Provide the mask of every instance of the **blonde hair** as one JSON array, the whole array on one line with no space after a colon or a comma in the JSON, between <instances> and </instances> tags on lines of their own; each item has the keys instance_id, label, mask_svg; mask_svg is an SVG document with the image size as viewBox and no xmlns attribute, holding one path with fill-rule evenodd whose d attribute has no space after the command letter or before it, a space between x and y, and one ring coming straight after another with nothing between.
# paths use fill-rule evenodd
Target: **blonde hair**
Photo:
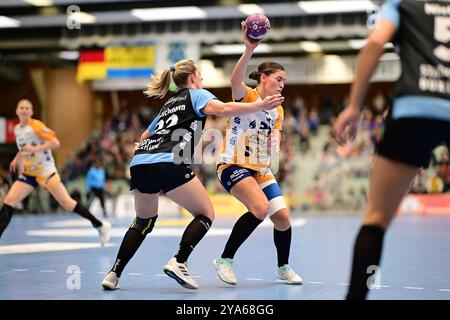
<instances>
[{"instance_id":1,"label":"blonde hair","mask_svg":"<svg viewBox=\"0 0 450 320\"><path fill-rule=\"evenodd\" d=\"M187 83L188 77L190 74L194 74L197 69L196 63L192 60L182 60L174 64L174 71L168 68L156 75L152 75L150 83L147 84L147 90L143 93L149 97L163 98L168 92L171 80L171 71L172 73L172 77L174 82L178 88L185 86Z\"/></svg>"}]
</instances>

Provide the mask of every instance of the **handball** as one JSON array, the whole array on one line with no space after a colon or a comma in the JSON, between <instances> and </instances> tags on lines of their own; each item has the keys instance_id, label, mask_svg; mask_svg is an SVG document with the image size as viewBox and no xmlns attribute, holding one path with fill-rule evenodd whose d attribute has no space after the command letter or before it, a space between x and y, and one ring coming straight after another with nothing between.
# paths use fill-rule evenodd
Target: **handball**
<instances>
[{"instance_id":1,"label":"handball","mask_svg":"<svg viewBox=\"0 0 450 320\"><path fill-rule=\"evenodd\" d=\"M264 14L258 13L257 14L253 14L247 17L245 21L247 38L252 41L259 41L263 39L266 35L270 28L270 21Z\"/></svg>"}]
</instances>

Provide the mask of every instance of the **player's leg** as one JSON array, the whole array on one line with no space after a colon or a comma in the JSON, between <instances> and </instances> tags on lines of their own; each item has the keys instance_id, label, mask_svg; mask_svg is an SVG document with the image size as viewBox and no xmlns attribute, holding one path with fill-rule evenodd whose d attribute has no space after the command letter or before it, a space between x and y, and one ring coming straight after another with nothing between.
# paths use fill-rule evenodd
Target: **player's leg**
<instances>
[{"instance_id":1,"label":"player's leg","mask_svg":"<svg viewBox=\"0 0 450 320\"><path fill-rule=\"evenodd\" d=\"M379 156L375 156L374 163L370 178L370 184L368 196L368 200L363 219L363 224L358 234L355 242L353 260L352 271L347 299L365 299L369 288L368 278L372 275L373 270L368 267L378 267L380 264L384 234L393 218L402 199L408 190L413 179L418 172L418 168L407 165Z\"/></svg>"},{"instance_id":2,"label":"player's leg","mask_svg":"<svg viewBox=\"0 0 450 320\"><path fill-rule=\"evenodd\" d=\"M246 206L249 211L241 216L234 225L221 256L213 261L218 273L218 277L223 281L229 284L236 284L237 280L234 271L234 256L239 248L257 227L263 221L267 214L269 209L269 204L266 197L253 176L254 172L242 167L233 166L222 170L218 169L218 176L221 183L228 191Z\"/></svg>"},{"instance_id":3,"label":"player's leg","mask_svg":"<svg viewBox=\"0 0 450 320\"><path fill-rule=\"evenodd\" d=\"M24 182L17 179L12 185L7 194L4 200L3 206L0 210L0 238L3 233L5 229L6 229L12 218L13 212L14 214L14 209L23 199L27 197L34 188L34 186L29 183Z\"/></svg>"},{"instance_id":4,"label":"player's leg","mask_svg":"<svg viewBox=\"0 0 450 320\"><path fill-rule=\"evenodd\" d=\"M157 218L158 206L158 193L151 194L141 193L136 189L133 190L135 207L136 213L136 217L126 233L121 244L113 266L109 273L102 282L102 286L107 290L119 289L118 282L124 269L128 263L137 251L147 236L153 229Z\"/></svg>"},{"instance_id":5,"label":"player's leg","mask_svg":"<svg viewBox=\"0 0 450 320\"><path fill-rule=\"evenodd\" d=\"M95 229L96 228L98 230L100 237L100 242L103 247L109 240L110 236L111 224L108 222L103 222L99 220L84 206L79 202L75 201L69 194L67 190L63 184L60 180L59 176L56 172L55 174L51 175L45 179L39 181L41 185L45 187L55 199L65 210L77 213L84 218L89 220Z\"/></svg>"},{"instance_id":6,"label":"player's leg","mask_svg":"<svg viewBox=\"0 0 450 320\"><path fill-rule=\"evenodd\" d=\"M198 289L198 284L189 274L186 263L193 250L205 235L211 226L214 216L214 211L213 206L206 190L198 178L194 176L191 180L171 190L166 191L167 196L179 205L189 211L195 217L186 228L182 236L177 254L164 266L164 270L169 276L173 278L181 285L190 289ZM191 175L189 173L182 176Z\"/></svg>"}]
</instances>

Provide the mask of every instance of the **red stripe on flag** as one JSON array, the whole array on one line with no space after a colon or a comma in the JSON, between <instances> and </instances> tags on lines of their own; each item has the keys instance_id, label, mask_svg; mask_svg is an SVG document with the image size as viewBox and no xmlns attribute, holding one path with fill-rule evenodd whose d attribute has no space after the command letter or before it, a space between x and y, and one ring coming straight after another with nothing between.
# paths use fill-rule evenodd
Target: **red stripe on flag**
<instances>
[{"instance_id":1,"label":"red stripe on flag","mask_svg":"<svg viewBox=\"0 0 450 320\"><path fill-rule=\"evenodd\" d=\"M5 137L6 143L15 143L15 139L14 130L15 125L19 123L19 120L17 119L7 119L6 122L6 132Z\"/></svg>"},{"instance_id":2,"label":"red stripe on flag","mask_svg":"<svg viewBox=\"0 0 450 320\"><path fill-rule=\"evenodd\" d=\"M79 63L90 62L104 62L105 60L105 56L103 48L102 50L93 50L81 51L79 61Z\"/></svg>"}]
</instances>

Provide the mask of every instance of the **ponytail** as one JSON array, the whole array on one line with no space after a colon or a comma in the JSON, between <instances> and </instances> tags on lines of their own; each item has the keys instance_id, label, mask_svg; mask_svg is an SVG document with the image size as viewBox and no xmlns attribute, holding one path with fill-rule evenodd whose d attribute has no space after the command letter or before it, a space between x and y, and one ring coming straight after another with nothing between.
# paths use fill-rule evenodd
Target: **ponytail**
<instances>
[{"instance_id":1,"label":"ponytail","mask_svg":"<svg viewBox=\"0 0 450 320\"><path fill-rule=\"evenodd\" d=\"M174 64L174 66L168 68L162 72L155 76L153 75L150 82L147 86L147 90L143 93L149 97L163 98L167 93L169 89L170 83L172 78L178 89L187 85L188 78L190 74L194 74L197 69L197 67L194 61L185 59L187 60L182 60Z\"/></svg>"},{"instance_id":2,"label":"ponytail","mask_svg":"<svg viewBox=\"0 0 450 320\"><path fill-rule=\"evenodd\" d=\"M171 80L171 72L170 67L162 72L156 75L157 76L153 75L152 74L151 81L147 86L147 90L143 93L149 97L153 97L162 99L167 93L168 92Z\"/></svg>"}]
</instances>

